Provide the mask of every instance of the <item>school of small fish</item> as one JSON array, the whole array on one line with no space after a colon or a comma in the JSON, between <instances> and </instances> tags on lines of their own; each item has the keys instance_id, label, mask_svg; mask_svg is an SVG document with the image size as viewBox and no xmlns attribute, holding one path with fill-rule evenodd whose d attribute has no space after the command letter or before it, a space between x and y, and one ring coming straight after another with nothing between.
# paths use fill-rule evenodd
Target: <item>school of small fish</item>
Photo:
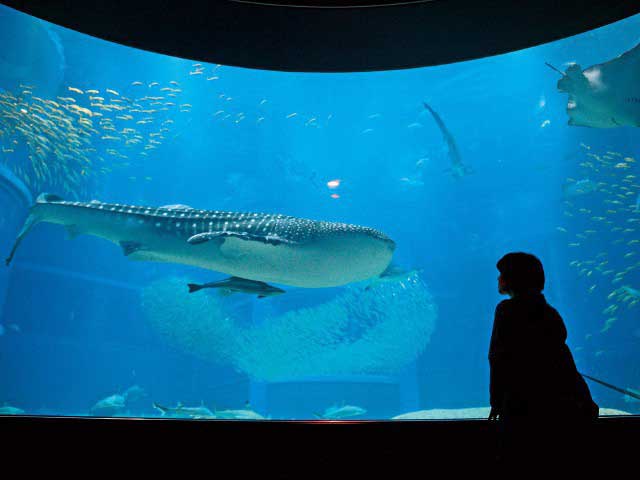
<instances>
[{"instance_id":1,"label":"school of small fish","mask_svg":"<svg viewBox=\"0 0 640 480\"><path fill-rule=\"evenodd\" d=\"M569 265L576 269L578 276L585 282L587 295L599 296L606 305L600 313L603 319L600 334L608 332L622 316L634 317L633 308L640 303L640 204L640 181L636 158L617 152L609 151L596 153L589 145L581 144L583 159L578 166L580 170L578 178L568 178L564 190L572 193L564 198L566 225L557 226L556 230L565 237L570 255ZM606 352L600 351L595 355L599 356Z\"/></svg>"},{"instance_id":2,"label":"school of small fish","mask_svg":"<svg viewBox=\"0 0 640 480\"><path fill-rule=\"evenodd\" d=\"M179 135L174 132L177 115L192 112L193 104L179 101L186 95L182 87L197 79L216 85L222 76L221 65L206 66L195 62L180 81L131 81L114 88L87 88L83 86L64 86L64 92L54 98L39 96L35 86L23 85L16 91L0 91L0 163L6 164L17 177L21 179L32 192L55 191L76 198L89 196L101 177L122 168L138 167L164 143ZM283 107L274 108L267 98L260 98L253 115L245 114L245 108L230 95L217 92L211 118L215 121L237 126L248 119L259 125L271 119L294 123L307 128L320 128L327 126L333 115L326 116ZM130 181L142 180L151 181L151 177L129 176Z\"/></svg>"},{"instance_id":3,"label":"school of small fish","mask_svg":"<svg viewBox=\"0 0 640 480\"><path fill-rule=\"evenodd\" d=\"M69 85L65 93L54 98L41 98L33 86L21 85L18 92L0 91L0 162L5 164L34 192L45 190L60 191L76 197L85 196L98 177L111 172L116 168L135 166L163 143L169 134L176 105L167 98L177 97L181 92L176 81L170 82L171 87L160 88L158 82L144 83L136 81L125 87L127 96L112 88L83 90ZM151 90L158 88L158 93Z\"/></svg>"}]
</instances>

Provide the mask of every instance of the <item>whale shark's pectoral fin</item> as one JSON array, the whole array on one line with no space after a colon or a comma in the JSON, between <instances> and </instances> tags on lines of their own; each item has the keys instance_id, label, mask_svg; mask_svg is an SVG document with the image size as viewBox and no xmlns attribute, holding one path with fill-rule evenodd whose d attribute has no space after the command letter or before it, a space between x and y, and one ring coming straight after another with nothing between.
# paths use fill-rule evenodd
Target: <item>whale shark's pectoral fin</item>
<instances>
[{"instance_id":1,"label":"whale shark's pectoral fin","mask_svg":"<svg viewBox=\"0 0 640 480\"><path fill-rule=\"evenodd\" d=\"M204 243L213 240L218 241L218 243L222 243L224 241L224 237L222 232L206 232L191 236L187 241L190 245L196 245Z\"/></svg>"},{"instance_id":2,"label":"whale shark's pectoral fin","mask_svg":"<svg viewBox=\"0 0 640 480\"><path fill-rule=\"evenodd\" d=\"M289 244L293 244L294 242L284 239L276 235L260 235L251 233L227 231L221 232L206 232L194 235L187 240L190 244L195 245L214 240L222 243L227 237L236 238L247 241L255 241L272 245Z\"/></svg>"},{"instance_id":3,"label":"whale shark's pectoral fin","mask_svg":"<svg viewBox=\"0 0 640 480\"><path fill-rule=\"evenodd\" d=\"M143 247L141 243L133 241L120 241L119 243L122 249L125 256L128 256L136 252L140 251Z\"/></svg>"}]
</instances>

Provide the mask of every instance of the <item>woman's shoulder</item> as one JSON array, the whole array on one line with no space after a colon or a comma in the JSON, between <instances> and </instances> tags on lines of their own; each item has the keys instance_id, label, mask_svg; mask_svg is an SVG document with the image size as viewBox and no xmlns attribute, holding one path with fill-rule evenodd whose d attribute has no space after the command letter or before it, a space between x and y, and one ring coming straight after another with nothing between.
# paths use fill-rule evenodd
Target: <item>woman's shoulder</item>
<instances>
[{"instance_id":1,"label":"woman's shoulder","mask_svg":"<svg viewBox=\"0 0 640 480\"><path fill-rule=\"evenodd\" d=\"M504 314L510 311L514 308L514 301L513 297L508 299L503 300L497 304L496 309L495 311L496 315Z\"/></svg>"}]
</instances>

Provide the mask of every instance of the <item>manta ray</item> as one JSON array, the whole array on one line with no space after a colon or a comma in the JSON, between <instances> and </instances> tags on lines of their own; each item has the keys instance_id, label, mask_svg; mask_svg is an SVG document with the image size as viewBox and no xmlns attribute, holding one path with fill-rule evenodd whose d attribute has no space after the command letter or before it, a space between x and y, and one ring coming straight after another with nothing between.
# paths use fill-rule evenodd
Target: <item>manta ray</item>
<instances>
[{"instance_id":1,"label":"manta ray","mask_svg":"<svg viewBox=\"0 0 640 480\"><path fill-rule=\"evenodd\" d=\"M310 288L334 287L375 277L383 272L391 261L395 246L395 242L381 232L368 227L339 223L311 220L278 214L250 213L200 210L184 205L169 205L158 208L104 203L94 200L89 203L66 201L54 194L38 195L6 261L9 265L21 241L38 222L45 222L64 225L72 238L80 234L88 234L103 238L119 245L126 256L133 260L168 262L195 266L224 273L244 279Z\"/></svg>"},{"instance_id":2,"label":"manta ray","mask_svg":"<svg viewBox=\"0 0 640 480\"><path fill-rule=\"evenodd\" d=\"M597 128L611 128L625 126L640 127L640 43L634 48L607 62L589 67L583 71L580 65L574 63L564 72L548 63L546 65L561 74L562 78L557 83L558 91L569 94L567 109L569 119L568 124L574 126L583 126Z\"/></svg>"}]
</instances>

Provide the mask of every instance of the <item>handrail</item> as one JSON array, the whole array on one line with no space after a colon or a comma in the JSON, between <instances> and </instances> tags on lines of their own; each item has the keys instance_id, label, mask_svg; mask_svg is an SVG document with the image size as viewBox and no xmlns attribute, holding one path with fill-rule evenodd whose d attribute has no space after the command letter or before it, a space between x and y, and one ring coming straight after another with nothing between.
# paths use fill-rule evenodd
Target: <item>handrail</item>
<instances>
[{"instance_id":1,"label":"handrail","mask_svg":"<svg viewBox=\"0 0 640 480\"><path fill-rule=\"evenodd\" d=\"M582 376L617 392L625 394L636 399L640 400L640 394L635 393L627 389L615 386L606 382L585 374L579 372Z\"/></svg>"}]
</instances>

